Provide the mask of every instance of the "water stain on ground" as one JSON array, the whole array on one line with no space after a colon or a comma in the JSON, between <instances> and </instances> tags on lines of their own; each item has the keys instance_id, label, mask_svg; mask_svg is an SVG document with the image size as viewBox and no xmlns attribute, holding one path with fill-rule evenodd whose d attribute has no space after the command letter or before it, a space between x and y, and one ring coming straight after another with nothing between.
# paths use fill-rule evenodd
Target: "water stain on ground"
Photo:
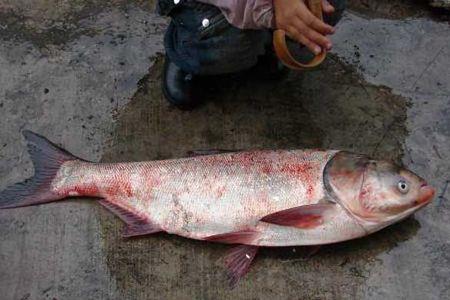
<instances>
[{"instance_id":1,"label":"water stain on ground","mask_svg":"<svg viewBox=\"0 0 450 300\"><path fill-rule=\"evenodd\" d=\"M104 162L152 160L185 156L188 150L217 148L232 149L269 148L336 148L369 154L376 158L390 159L399 162L403 153L403 140L407 133L405 126L407 100L391 93L390 89L365 83L355 72L332 56L317 70L306 73L291 73L286 79L273 82L230 76L204 84L208 102L193 112L183 112L169 106L163 98L160 87L163 60L160 56L150 69L148 75L139 82L140 87L130 103L118 116L117 129L112 138L111 145L103 157ZM415 234L421 225L412 218L364 239L324 247L317 255L305 260L302 247L292 248L264 249L246 278L233 291L228 288L223 267L217 261L230 246L197 241L161 234L136 239L124 240L121 236L123 224L106 211L99 209L108 267L115 278L122 299L271 299L280 297L288 299L333 299L357 296L373 266L381 263L377 258L378 254L386 252Z\"/></svg>"}]
</instances>

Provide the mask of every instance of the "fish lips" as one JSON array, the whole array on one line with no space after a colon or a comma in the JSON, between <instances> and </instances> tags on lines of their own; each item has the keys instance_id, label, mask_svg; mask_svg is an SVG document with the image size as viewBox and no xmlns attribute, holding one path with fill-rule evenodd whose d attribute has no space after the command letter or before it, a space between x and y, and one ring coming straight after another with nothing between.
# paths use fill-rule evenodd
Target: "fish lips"
<instances>
[{"instance_id":1,"label":"fish lips","mask_svg":"<svg viewBox=\"0 0 450 300\"><path fill-rule=\"evenodd\" d=\"M419 196L415 203L416 203L416 205L421 207L431 202L434 197L436 192L435 188L427 184L428 183L424 181L421 186L419 192Z\"/></svg>"}]
</instances>

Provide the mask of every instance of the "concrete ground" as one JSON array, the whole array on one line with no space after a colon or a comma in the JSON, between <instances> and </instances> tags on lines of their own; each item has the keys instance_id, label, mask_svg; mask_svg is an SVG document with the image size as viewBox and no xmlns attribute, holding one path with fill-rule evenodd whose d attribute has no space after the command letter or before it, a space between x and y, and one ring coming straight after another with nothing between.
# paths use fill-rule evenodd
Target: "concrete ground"
<instances>
[{"instance_id":1,"label":"concrete ground","mask_svg":"<svg viewBox=\"0 0 450 300\"><path fill-rule=\"evenodd\" d=\"M257 259L251 271L235 290L228 289L223 268L217 261L229 247L164 235L128 240L121 239L122 223L90 199L75 200L0 212L0 299L450 299L450 113L450 34L448 18L422 4L411 1L349 1L351 9L340 23L333 52L322 66L308 73L292 73L284 81L270 82L237 76L216 79L204 85L209 102L193 112L182 112L168 106L161 94L160 84L163 55L162 36L168 21L154 15L152 1L98 0L0 1L0 189L30 176L33 172L20 130L27 128L42 134L87 160L127 161L182 157L188 150L214 148L238 149L257 148L306 148L315 147L345 149L401 162L425 178L438 189L435 201L412 217L366 238L325 247L314 257L306 259L302 248L265 249Z\"/></svg>"}]
</instances>

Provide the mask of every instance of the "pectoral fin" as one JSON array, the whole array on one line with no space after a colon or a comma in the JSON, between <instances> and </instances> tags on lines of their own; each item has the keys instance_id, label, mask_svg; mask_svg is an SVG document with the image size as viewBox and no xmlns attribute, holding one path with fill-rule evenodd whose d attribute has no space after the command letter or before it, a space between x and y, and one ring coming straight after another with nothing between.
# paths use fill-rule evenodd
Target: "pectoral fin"
<instances>
[{"instance_id":1,"label":"pectoral fin","mask_svg":"<svg viewBox=\"0 0 450 300\"><path fill-rule=\"evenodd\" d=\"M273 213L262 218L261 221L278 225L285 226L290 226L304 229L308 229L316 227L324 223L332 216L332 212L336 205L329 203L331 204L315 204L307 205L296 207Z\"/></svg>"}]
</instances>

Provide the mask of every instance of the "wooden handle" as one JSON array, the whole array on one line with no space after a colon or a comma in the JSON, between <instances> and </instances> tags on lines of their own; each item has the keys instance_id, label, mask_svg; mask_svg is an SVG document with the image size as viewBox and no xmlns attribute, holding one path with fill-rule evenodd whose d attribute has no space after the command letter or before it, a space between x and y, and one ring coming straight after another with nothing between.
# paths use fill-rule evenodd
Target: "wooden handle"
<instances>
[{"instance_id":1,"label":"wooden handle","mask_svg":"<svg viewBox=\"0 0 450 300\"><path fill-rule=\"evenodd\" d=\"M286 39L286 32L280 29L276 29L273 34L273 43L275 51L278 57L283 64L292 69L296 70L300 70L309 69L317 66L322 63L326 56L326 50L322 48L322 52L317 55L310 61L306 63L302 63L296 60L291 54L287 46ZM307 3L310 10L315 16L322 20L323 20L322 9L322 0L308 0Z\"/></svg>"}]
</instances>

